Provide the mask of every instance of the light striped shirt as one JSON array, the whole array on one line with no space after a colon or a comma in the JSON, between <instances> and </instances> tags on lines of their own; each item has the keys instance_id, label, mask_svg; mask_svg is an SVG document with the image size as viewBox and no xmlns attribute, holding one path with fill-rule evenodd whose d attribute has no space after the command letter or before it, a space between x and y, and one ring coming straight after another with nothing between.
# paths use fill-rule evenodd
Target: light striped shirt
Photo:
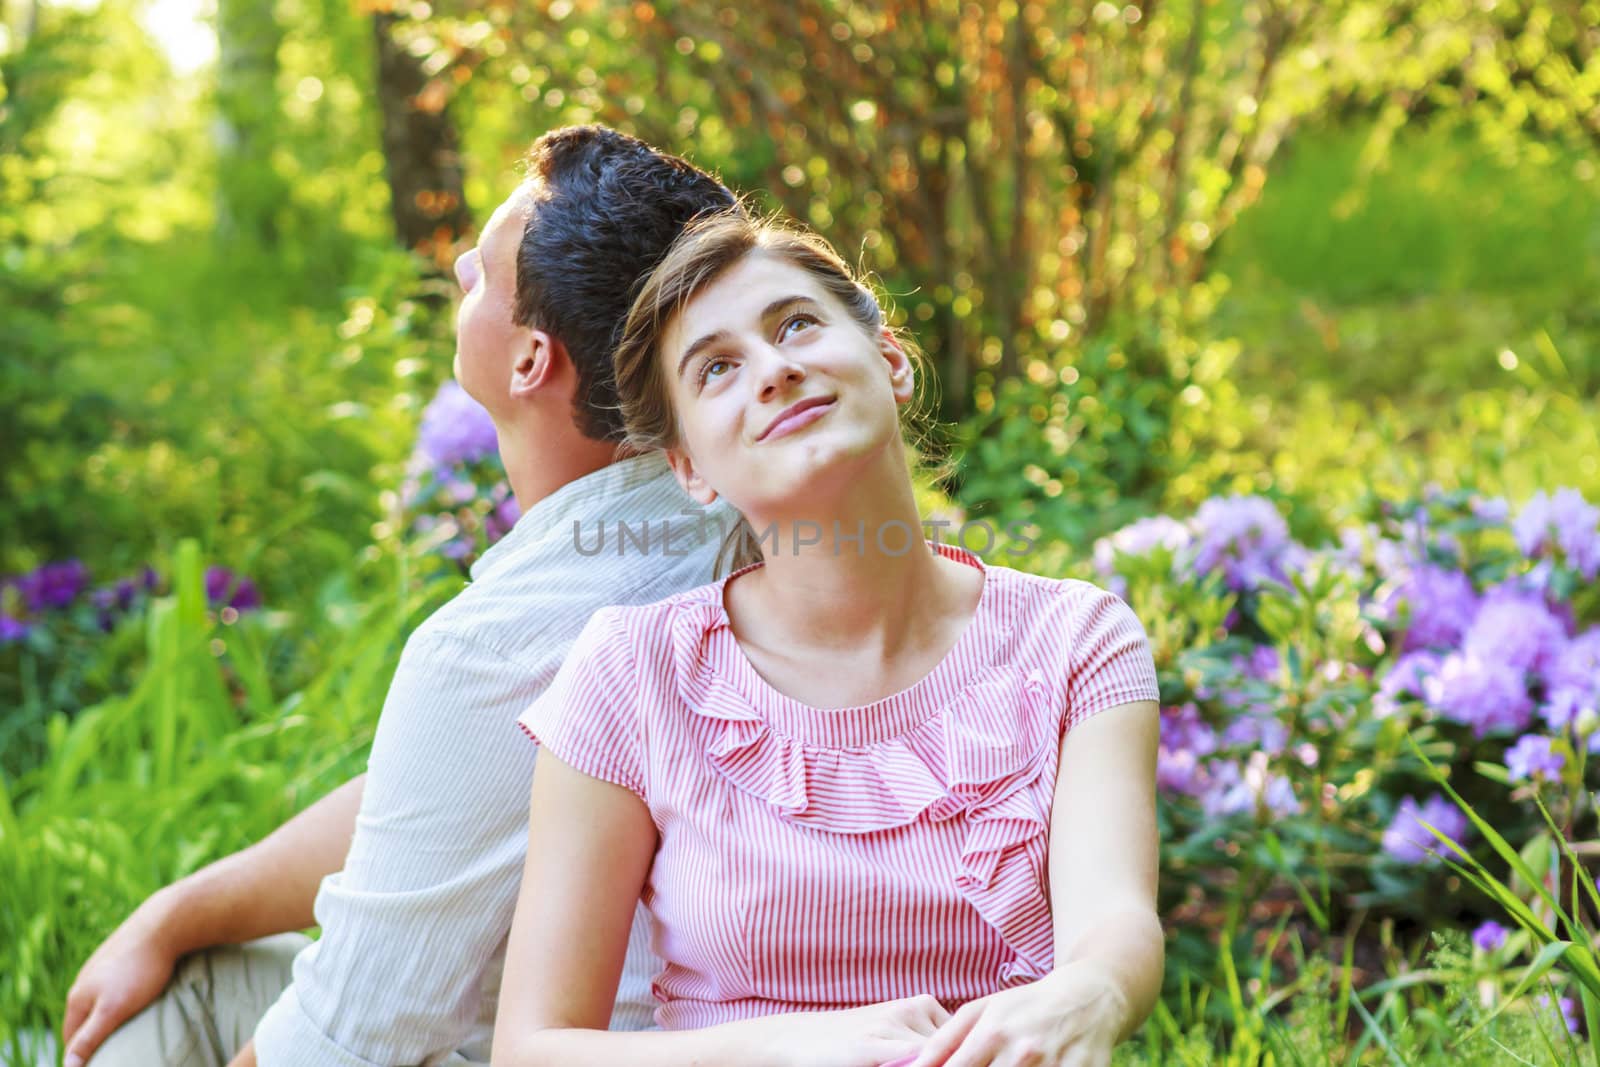
<instances>
[{"instance_id":1,"label":"light striped shirt","mask_svg":"<svg viewBox=\"0 0 1600 1067\"><path fill-rule=\"evenodd\" d=\"M330 1067L488 1061L505 947L525 855L533 751L515 725L518 714L547 687L584 623L603 605L649 602L711 580L718 539L714 522L688 517L693 507L658 454L621 461L569 484L531 508L473 568L471 585L419 627L407 642L378 724L354 838L343 872L325 878L315 903L322 936L295 960L293 983L265 1016L255 1034L260 1064ZM621 1030L650 1026L652 962L639 919L611 1024Z\"/></svg>"},{"instance_id":2,"label":"light striped shirt","mask_svg":"<svg viewBox=\"0 0 1600 1067\"><path fill-rule=\"evenodd\" d=\"M579 771L630 788L646 803L660 836L644 895L662 968L654 981L662 1029L692 1029L759 1015L850 1006L930 993L950 1007L1041 977L1054 967L1047 875L1048 828L1062 738L1073 725L1116 704L1159 699L1152 655L1141 624L1122 600L1086 582L1044 578L993 565L952 546L936 550L985 571L976 614L947 655L916 685L866 706L827 710L810 707L772 688L743 654L724 610L723 589L737 575L652 605L606 609L586 627L557 678L520 719L528 733Z\"/></svg>"}]
</instances>

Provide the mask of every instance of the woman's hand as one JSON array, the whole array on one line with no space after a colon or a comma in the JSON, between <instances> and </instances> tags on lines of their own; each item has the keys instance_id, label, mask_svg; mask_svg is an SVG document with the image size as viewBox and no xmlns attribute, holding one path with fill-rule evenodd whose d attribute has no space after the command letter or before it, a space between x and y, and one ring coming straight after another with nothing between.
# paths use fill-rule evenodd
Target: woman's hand
<instances>
[{"instance_id":1,"label":"woman's hand","mask_svg":"<svg viewBox=\"0 0 1600 1067\"><path fill-rule=\"evenodd\" d=\"M771 1062L790 1067L876 1067L915 1055L951 1016L932 996L923 995L851 1009L802 1013L749 1021L760 1028L761 1044L770 1046L775 1054Z\"/></svg>"},{"instance_id":2,"label":"woman's hand","mask_svg":"<svg viewBox=\"0 0 1600 1067\"><path fill-rule=\"evenodd\" d=\"M909 1067L1108 1067L1113 1049L1129 1015L1126 996L1110 975L1090 962L1076 962L1060 968L1042 980L973 1001L960 1008L927 1043Z\"/></svg>"}]
</instances>

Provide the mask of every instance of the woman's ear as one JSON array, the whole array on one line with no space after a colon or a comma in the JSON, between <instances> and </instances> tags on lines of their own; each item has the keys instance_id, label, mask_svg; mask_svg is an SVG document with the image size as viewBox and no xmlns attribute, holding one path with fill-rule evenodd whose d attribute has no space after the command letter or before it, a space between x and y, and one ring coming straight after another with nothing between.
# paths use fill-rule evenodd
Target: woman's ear
<instances>
[{"instance_id":1,"label":"woman's ear","mask_svg":"<svg viewBox=\"0 0 1600 1067\"><path fill-rule=\"evenodd\" d=\"M880 328L879 339L880 350L889 365L891 386L897 404L908 404L915 394L915 365L892 329L884 325Z\"/></svg>"},{"instance_id":2,"label":"woman's ear","mask_svg":"<svg viewBox=\"0 0 1600 1067\"><path fill-rule=\"evenodd\" d=\"M521 400L529 398L559 375L562 363L570 358L562 342L551 334L543 330L533 329L527 331L512 371L509 392L512 399Z\"/></svg>"},{"instance_id":3,"label":"woman's ear","mask_svg":"<svg viewBox=\"0 0 1600 1067\"><path fill-rule=\"evenodd\" d=\"M695 500L703 506L708 506L718 498L717 492L701 478L688 454L678 447L665 449L665 454L670 467L681 487Z\"/></svg>"}]
</instances>

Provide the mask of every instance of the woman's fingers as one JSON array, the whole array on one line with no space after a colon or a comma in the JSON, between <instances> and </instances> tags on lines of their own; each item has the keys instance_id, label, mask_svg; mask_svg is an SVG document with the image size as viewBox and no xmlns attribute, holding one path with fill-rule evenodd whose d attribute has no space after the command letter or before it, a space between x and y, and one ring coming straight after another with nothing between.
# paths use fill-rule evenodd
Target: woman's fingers
<instances>
[{"instance_id":1,"label":"woman's fingers","mask_svg":"<svg viewBox=\"0 0 1600 1067\"><path fill-rule=\"evenodd\" d=\"M951 1056L957 1052L982 1015L981 1002L972 1002L962 1007L936 1030L913 1063L913 1067L940 1067L951 1062Z\"/></svg>"}]
</instances>

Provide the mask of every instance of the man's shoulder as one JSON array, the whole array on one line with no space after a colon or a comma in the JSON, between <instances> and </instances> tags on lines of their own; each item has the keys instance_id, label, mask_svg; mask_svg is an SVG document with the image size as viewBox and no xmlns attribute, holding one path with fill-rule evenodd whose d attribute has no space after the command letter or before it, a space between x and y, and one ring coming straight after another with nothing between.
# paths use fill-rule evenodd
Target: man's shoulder
<instances>
[{"instance_id":1,"label":"man's shoulder","mask_svg":"<svg viewBox=\"0 0 1600 1067\"><path fill-rule=\"evenodd\" d=\"M672 605L704 588L714 569L715 551L697 549L680 556L627 556L573 560L548 552L514 563L476 581L440 608L418 628L412 640L469 645L519 663L531 657L541 662L554 655L558 658L596 612L616 606L644 612L672 612Z\"/></svg>"}]
</instances>

